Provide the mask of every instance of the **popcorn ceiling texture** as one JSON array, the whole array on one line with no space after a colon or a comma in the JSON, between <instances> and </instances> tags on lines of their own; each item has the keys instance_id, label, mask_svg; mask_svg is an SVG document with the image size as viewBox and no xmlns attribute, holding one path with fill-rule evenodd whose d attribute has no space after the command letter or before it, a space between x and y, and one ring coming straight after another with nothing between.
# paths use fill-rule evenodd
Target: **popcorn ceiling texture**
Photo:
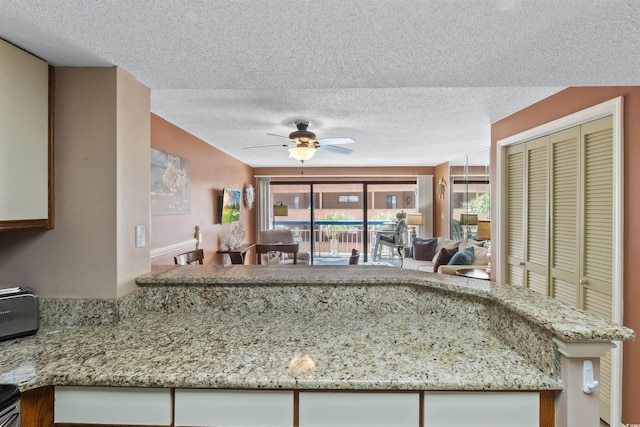
<instances>
[{"instance_id":1,"label":"popcorn ceiling texture","mask_svg":"<svg viewBox=\"0 0 640 427\"><path fill-rule=\"evenodd\" d=\"M350 136L356 139L353 155L345 156L319 151L308 166L434 166L488 145L491 124L568 86L638 85L640 16L637 0L524 1L520 0L404 0L391 2L378 0L286 0L246 3L216 0L144 2L121 0L84 2L3 0L0 5L0 36L57 66L119 66L151 89L153 112L251 166L292 166L283 147L244 151L243 147L281 143L266 132L285 135L293 130L290 122L296 118L308 119L319 137Z\"/></svg>"},{"instance_id":2,"label":"popcorn ceiling texture","mask_svg":"<svg viewBox=\"0 0 640 427\"><path fill-rule=\"evenodd\" d=\"M359 390L537 390L560 389L558 355L552 340L553 335L569 341L598 341L634 339L633 331L595 318L524 290L471 279L376 266L313 267L205 266L163 266L137 279L141 289L119 300L41 299L41 328L37 335L0 343L0 382L18 383L25 390L45 385L136 386L147 387L348 389ZM289 369L292 361L305 359L305 369Z\"/></svg>"}]
</instances>

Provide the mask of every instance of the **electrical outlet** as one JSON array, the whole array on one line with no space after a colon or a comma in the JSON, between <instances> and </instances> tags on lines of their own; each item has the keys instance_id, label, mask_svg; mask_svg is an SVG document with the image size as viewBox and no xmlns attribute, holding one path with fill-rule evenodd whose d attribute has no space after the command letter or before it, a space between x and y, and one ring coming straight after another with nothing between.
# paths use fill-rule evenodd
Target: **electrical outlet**
<instances>
[{"instance_id":1,"label":"electrical outlet","mask_svg":"<svg viewBox=\"0 0 640 427\"><path fill-rule=\"evenodd\" d=\"M143 225L139 225L135 227L135 247L137 248L141 248L145 246L145 226Z\"/></svg>"}]
</instances>

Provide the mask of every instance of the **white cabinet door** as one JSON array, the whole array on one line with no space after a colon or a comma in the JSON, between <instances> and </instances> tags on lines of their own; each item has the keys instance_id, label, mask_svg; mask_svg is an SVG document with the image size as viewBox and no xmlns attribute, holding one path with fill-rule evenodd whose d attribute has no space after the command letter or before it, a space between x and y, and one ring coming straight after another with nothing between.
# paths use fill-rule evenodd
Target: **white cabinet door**
<instances>
[{"instance_id":1,"label":"white cabinet door","mask_svg":"<svg viewBox=\"0 0 640 427\"><path fill-rule=\"evenodd\" d=\"M337 427L406 427L419 427L419 393L376 393L344 392L299 392L299 427L324 427L328 426Z\"/></svg>"},{"instance_id":2,"label":"white cabinet door","mask_svg":"<svg viewBox=\"0 0 640 427\"><path fill-rule=\"evenodd\" d=\"M172 421L171 389L141 388L100 387L55 387L55 396L54 412L56 423L66 423L147 425L170 426Z\"/></svg>"},{"instance_id":3,"label":"white cabinet door","mask_svg":"<svg viewBox=\"0 0 640 427\"><path fill-rule=\"evenodd\" d=\"M34 220L47 219L49 215L49 68L46 62L0 39L0 158L2 165L0 169L0 221Z\"/></svg>"},{"instance_id":4,"label":"white cabinet door","mask_svg":"<svg viewBox=\"0 0 640 427\"><path fill-rule=\"evenodd\" d=\"M175 389L175 427L184 426L249 427L272 427L293 426L294 395L292 391L246 390L215 390Z\"/></svg>"},{"instance_id":5,"label":"white cabinet door","mask_svg":"<svg viewBox=\"0 0 640 427\"><path fill-rule=\"evenodd\" d=\"M539 427L539 392L424 392L424 425L431 427L466 427L470 426L479 427Z\"/></svg>"}]
</instances>

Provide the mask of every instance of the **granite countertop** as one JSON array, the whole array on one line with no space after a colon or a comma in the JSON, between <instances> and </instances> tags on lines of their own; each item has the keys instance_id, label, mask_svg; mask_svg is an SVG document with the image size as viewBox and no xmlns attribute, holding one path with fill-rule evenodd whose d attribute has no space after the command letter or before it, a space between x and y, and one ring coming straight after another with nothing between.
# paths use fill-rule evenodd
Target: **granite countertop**
<instances>
[{"instance_id":1,"label":"granite countertop","mask_svg":"<svg viewBox=\"0 0 640 427\"><path fill-rule=\"evenodd\" d=\"M0 342L0 382L16 383L24 390L49 385L216 388L399 390L537 390L562 389L558 354L554 338L569 342L603 342L636 338L633 331L575 310L528 290L478 280L385 267L346 266L342 267L287 266L283 268L247 266L164 266L136 279L140 289L119 300L41 299L41 327L36 335Z\"/></svg>"},{"instance_id":2,"label":"granite countertop","mask_svg":"<svg viewBox=\"0 0 640 427\"><path fill-rule=\"evenodd\" d=\"M43 327L37 335L0 343L0 382L19 383L23 390L46 385L74 385L152 387L219 388L401 390L536 390L561 388L560 382L541 372L520 355L483 330L464 329L445 320L436 321L413 315L337 315L330 312L313 314L219 315L143 313L113 326L71 327ZM303 362L298 370L291 364L296 356L302 361L311 359L316 367L308 370Z\"/></svg>"},{"instance_id":3,"label":"granite countertop","mask_svg":"<svg viewBox=\"0 0 640 427\"><path fill-rule=\"evenodd\" d=\"M636 335L633 330L582 312L545 296L522 287L499 284L487 281L442 274L435 274L391 267L365 266L288 266L284 268L257 266L198 266L194 268L179 266L155 266L153 271L136 279L139 286L152 288L180 284L190 286L248 285L261 286L286 285L305 286L331 285L376 286L416 286L427 292L434 290L451 292L463 296L483 299L501 304L521 316L543 327L562 340L579 342L592 341L596 342L634 340Z\"/></svg>"}]
</instances>

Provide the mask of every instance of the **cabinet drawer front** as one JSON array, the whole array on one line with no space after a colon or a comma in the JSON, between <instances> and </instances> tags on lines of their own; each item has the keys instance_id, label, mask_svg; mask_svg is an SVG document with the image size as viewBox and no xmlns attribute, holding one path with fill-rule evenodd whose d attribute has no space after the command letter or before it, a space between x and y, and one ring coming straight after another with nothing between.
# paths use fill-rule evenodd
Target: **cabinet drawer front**
<instances>
[{"instance_id":1,"label":"cabinet drawer front","mask_svg":"<svg viewBox=\"0 0 640 427\"><path fill-rule=\"evenodd\" d=\"M219 427L230 426L252 427L254 426L269 427L293 426L293 418L294 399L292 391L277 391L259 390L255 391L243 390L205 390L175 389L175 426L215 426Z\"/></svg>"},{"instance_id":2,"label":"cabinet drawer front","mask_svg":"<svg viewBox=\"0 0 640 427\"><path fill-rule=\"evenodd\" d=\"M463 426L486 427L539 427L539 392L424 392L424 425L431 427L458 427Z\"/></svg>"},{"instance_id":3,"label":"cabinet drawer front","mask_svg":"<svg viewBox=\"0 0 640 427\"><path fill-rule=\"evenodd\" d=\"M337 392L299 392L299 427L324 427L328 426L337 427L390 427L417 427L419 423L419 393L381 393Z\"/></svg>"},{"instance_id":4,"label":"cabinet drawer front","mask_svg":"<svg viewBox=\"0 0 640 427\"><path fill-rule=\"evenodd\" d=\"M55 387L55 423L124 424L164 425L171 426L171 389L160 389L105 387Z\"/></svg>"}]
</instances>

